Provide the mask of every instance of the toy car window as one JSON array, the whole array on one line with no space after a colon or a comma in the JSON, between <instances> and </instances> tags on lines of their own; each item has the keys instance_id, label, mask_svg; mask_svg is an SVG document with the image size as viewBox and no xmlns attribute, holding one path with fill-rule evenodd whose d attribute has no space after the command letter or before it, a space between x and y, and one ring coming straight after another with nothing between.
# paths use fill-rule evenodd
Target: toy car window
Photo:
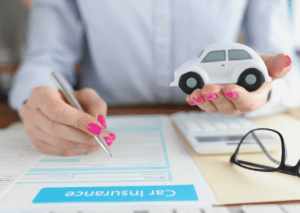
<instances>
[{"instance_id":1,"label":"toy car window","mask_svg":"<svg viewBox=\"0 0 300 213\"><path fill-rule=\"evenodd\" d=\"M241 60L252 59L252 58L248 52L244 50L236 49L232 50L228 50L229 55L229 59L230 61L235 60Z\"/></svg>"},{"instance_id":2,"label":"toy car window","mask_svg":"<svg viewBox=\"0 0 300 213\"><path fill-rule=\"evenodd\" d=\"M202 61L201 63L214 62L221 61L225 61L226 55L225 50L220 50L222 51L212 51L208 53Z\"/></svg>"}]
</instances>

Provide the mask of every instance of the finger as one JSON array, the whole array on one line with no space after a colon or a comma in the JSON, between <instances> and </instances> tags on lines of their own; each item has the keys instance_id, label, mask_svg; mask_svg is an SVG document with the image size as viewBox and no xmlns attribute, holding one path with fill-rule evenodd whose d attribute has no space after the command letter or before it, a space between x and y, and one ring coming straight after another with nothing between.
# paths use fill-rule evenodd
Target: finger
<instances>
[{"instance_id":1,"label":"finger","mask_svg":"<svg viewBox=\"0 0 300 213\"><path fill-rule=\"evenodd\" d=\"M47 102L47 103L53 100L65 100L65 99L61 92L58 90L51 87L45 86L40 86L42 87L37 87L32 90L30 94L30 96L27 102L26 101L26 105L28 105L33 108L38 108L37 103L42 102Z\"/></svg>"},{"instance_id":2,"label":"finger","mask_svg":"<svg viewBox=\"0 0 300 213\"><path fill-rule=\"evenodd\" d=\"M49 118L45 115L44 115L40 109L36 109L36 112L34 113L36 126L48 135L53 136L62 140L72 141L73 142L91 145L97 145L97 141L91 141L90 143L90 139L93 138L88 134L80 130L54 121Z\"/></svg>"},{"instance_id":3,"label":"finger","mask_svg":"<svg viewBox=\"0 0 300 213\"><path fill-rule=\"evenodd\" d=\"M82 148L77 148L70 150L66 151L64 154L64 156L71 156L84 154L95 151L96 150L100 147L98 146L93 146L86 149L87 150L82 150Z\"/></svg>"},{"instance_id":4,"label":"finger","mask_svg":"<svg viewBox=\"0 0 300 213\"><path fill-rule=\"evenodd\" d=\"M72 141L64 140L60 138L55 137L49 134L48 134L41 129L40 128L39 126L33 125L28 125L27 122L25 126L24 124L24 129L26 133L32 141L38 140L42 140L46 143L47 143L56 147L62 148L66 148L71 147L75 145L78 145L78 143ZM90 146L90 143L86 145L86 146ZM96 144L95 142L95 146L98 146L97 142Z\"/></svg>"},{"instance_id":5,"label":"finger","mask_svg":"<svg viewBox=\"0 0 300 213\"><path fill-rule=\"evenodd\" d=\"M45 86L40 86L42 87L37 87L35 88L31 91L29 99L26 102L21 108L20 111L20 115L23 120L33 117L31 111L37 109L37 103L41 101L45 101L54 99L58 99L63 100L63 98L59 91L53 88ZM46 91L48 91L49 95L48 97L43 96L40 94L42 94Z\"/></svg>"},{"instance_id":6,"label":"finger","mask_svg":"<svg viewBox=\"0 0 300 213\"><path fill-rule=\"evenodd\" d=\"M190 94L192 95L187 96L187 100L188 102L192 102L195 106L195 104L197 105L201 105L205 102L205 98L203 96L201 92L201 89L197 89L195 90Z\"/></svg>"},{"instance_id":7,"label":"finger","mask_svg":"<svg viewBox=\"0 0 300 213\"><path fill-rule=\"evenodd\" d=\"M75 154L82 154L93 151L93 150L97 149L97 147L81 145L76 145L63 149L59 147L54 146L42 140L37 140L33 141L34 144L39 151L48 154L59 155L66 156L70 156Z\"/></svg>"},{"instance_id":8,"label":"finger","mask_svg":"<svg viewBox=\"0 0 300 213\"><path fill-rule=\"evenodd\" d=\"M105 101L99 96L95 90L89 88L85 88L85 89L78 91L76 91L73 93L74 95L85 110L85 112L86 112L95 118L97 118L103 128L107 128L106 122L105 119L107 111L107 105Z\"/></svg>"},{"instance_id":9,"label":"finger","mask_svg":"<svg viewBox=\"0 0 300 213\"><path fill-rule=\"evenodd\" d=\"M85 133L70 127L51 121L49 122L49 118L46 118L46 121L44 121L41 126L37 123L35 127L34 127L37 131L34 133L37 138L39 138L44 141L55 146L62 147L68 147L74 145L82 144L90 146L94 146L98 147L99 145L97 141L92 137L89 135ZM107 144L110 146L116 138L115 134L109 131L105 131L100 135L102 135ZM44 127L46 126L45 123L53 123L53 124L48 125L53 129L49 131L49 129ZM38 121L42 120L41 117L47 117L43 115L42 115ZM49 132L51 133L47 133L47 131ZM70 139L75 139L73 140Z\"/></svg>"},{"instance_id":10,"label":"finger","mask_svg":"<svg viewBox=\"0 0 300 213\"><path fill-rule=\"evenodd\" d=\"M223 89L224 87L220 85L207 85L207 87L203 88L202 93L205 98L211 100L211 102L215 105L219 112L220 112L227 115L236 115L241 114L241 113L229 99L227 99L223 92Z\"/></svg>"},{"instance_id":11,"label":"finger","mask_svg":"<svg viewBox=\"0 0 300 213\"><path fill-rule=\"evenodd\" d=\"M109 131L106 131L102 133L103 138L109 147L110 146L111 146L115 139L116 139L116 135L113 133Z\"/></svg>"},{"instance_id":12,"label":"finger","mask_svg":"<svg viewBox=\"0 0 300 213\"><path fill-rule=\"evenodd\" d=\"M60 138L47 133L41 129L37 126L33 127L36 128L35 134L38 139L42 140L47 143L57 147L64 148L66 148L71 147L75 145L77 145L81 144L75 141L72 141ZM90 146L98 146L98 144L95 140L95 142L92 141L92 144L89 140L83 144L81 145ZM90 138L92 138L91 136Z\"/></svg>"},{"instance_id":13,"label":"finger","mask_svg":"<svg viewBox=\"0 0 300 213\"><path fill-rule=\"evenodd\" d=\"M269 76L274 80L279 78L283 78L292 68L292 62L291 58L283 53L281 53L277 55L261 55L261 57L264 61L268 70Z\"/></svg>"},{"instance_id":14,"label":"finger","mask_svg":"<svg viewBox=\"0 0 300 213\"><path fill-rule=\"evenodd\" d=\"M237 85L233 84L226 86L223 90L224 95L226 95L228 99L232 101L236 108L243 113L251 111L258 109L264 105L267 99L269 91L270 91L272 82L265 82L260 88L254 92L249 92L245 89L244 88Z\"/></svg>"},{"instance_id":15,"label":"finger","mask_svg":"<svg viewBox=\"0 0 300 213\"><path fill-rule=\"evenodd\" d=\"M191 94L191 98L194 102L200 109L204 110L209 113L217 113L219 112L217 108L212 101L204 97L203 90L209 85L205 85L202 90L198 89L192 92L194 93Z\"/></svg>"},{"instance_id":16,"label":"finger","mask_svg":"<svg viewBox=\"0 0 300 213\"><path fill-rule=\"evenodd\" d=\"M42 152L46 154L61 155L63 155L64 151L64 150L53 145L47 143L39 139L34 139L36 140L32 140L32 142L38 150L38 151Z\"/></svg>"},{"instance_id":17,"label":"finger","mask_svg":"<svg viewBox=\"0 0 300 213\"><path fill-rule=\"evenodd\" d=\"M87 133L92 136L96 135L100 135L102 131L102 127L99 126L98 123L97 119L93 117L87 113L81 111L67 104L63 101L63 100L55 98L57 99L49 99L42 101L42 99L39 100L37 104L39 109L48 117L52 120L72 127L80 130ZM49 95L50 97L49 91L46 90L42 95L46 97Z\"/></svg>"},{"instance_id":18,"label":"finger","mask_svg":"<svg viewBox=\"0 0 300 213\"><path fill-rule=\"evenodd\" d=\"M186 98L187 103L192 106L196 104L195 103L192 99L192 96L190 95L189 94Z\"/></svg>"}]
</instances>

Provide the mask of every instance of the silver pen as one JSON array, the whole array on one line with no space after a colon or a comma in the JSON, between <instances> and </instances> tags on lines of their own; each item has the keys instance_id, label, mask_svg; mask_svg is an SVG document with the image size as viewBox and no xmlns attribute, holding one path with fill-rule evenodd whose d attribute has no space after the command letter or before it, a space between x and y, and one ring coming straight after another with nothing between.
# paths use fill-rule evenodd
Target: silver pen
<instances>
[{"instance_id":1,"label":"silver pen","mask_svg":"<svg viewBox=\"0 0 300 213\"><path fill-rule=\"evenodd\" d=\"M62 82L54 72L52 72L51 75L51 77L53 81L55 84L63 94L65 97L69 102L71 104L79 110L81 110L83 113L84 111L81 106L71 92L69 92L65 86L64 86ZM109 150L106 143L101 135L97 136L93 136L94 138L97 142L103 149L104 151L112 157L112 155Z\"/></svg>"}]
</instances>

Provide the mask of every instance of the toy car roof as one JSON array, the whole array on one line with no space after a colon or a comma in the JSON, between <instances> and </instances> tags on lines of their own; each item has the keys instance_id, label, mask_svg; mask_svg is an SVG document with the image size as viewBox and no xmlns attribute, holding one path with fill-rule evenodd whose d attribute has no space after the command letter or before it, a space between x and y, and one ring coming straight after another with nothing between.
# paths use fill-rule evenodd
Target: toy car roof
<instances>
[{"instance_id":1,"label":"toy car roof","mask_svg":"<svg viewBox=\"0 0 300 213\"><path fill-rule=\"evenodd\" d=\"M205 48L203 53L202 56L206 55L208 52L220 50L237 49L242 49L247 51L248 53L256 58L258 56L254 50L247 46L239 43L215 43L210 45Z\"/></svg>"},{"instance_id":2,"label":"toy car roof","mask_svg":"<svg viewBox=\"0 0 300 213\"><path fill-rule=\"evenodd\" d=\"M231 49L243 49L248 50L248 49L252 50L252 49L245 45L238 43L215 43L213 44L212 44L206 47L205 50L209 50L210 51L214 50Z\"/></svg>"}]
</instances>

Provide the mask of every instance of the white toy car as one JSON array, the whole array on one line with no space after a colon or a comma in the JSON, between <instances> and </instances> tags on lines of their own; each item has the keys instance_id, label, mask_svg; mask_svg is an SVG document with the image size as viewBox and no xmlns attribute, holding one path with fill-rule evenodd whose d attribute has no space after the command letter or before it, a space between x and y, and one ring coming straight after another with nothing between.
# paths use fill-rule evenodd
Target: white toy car
<instances>
[{"instance_id":1,"label":"white toy car","mask_svg":"<svg viewBox=\"0 0 300 213\"><path fill-rule=\"evenodd\" d=\"M248 91L254 91L260 88L260 86L264 83L272 80L268 73L267 69L264 62L258 54L252 49L247 46L237 43L215 43L204 49L200 54L198 58L187 61L178 69L174 73L175 80L169 86L178 86L187 94L191 94L194 90L198 88L202 89L204 85L211 84L223 84L234 83L243 87Z\"/></svg>"}]
</instances>

